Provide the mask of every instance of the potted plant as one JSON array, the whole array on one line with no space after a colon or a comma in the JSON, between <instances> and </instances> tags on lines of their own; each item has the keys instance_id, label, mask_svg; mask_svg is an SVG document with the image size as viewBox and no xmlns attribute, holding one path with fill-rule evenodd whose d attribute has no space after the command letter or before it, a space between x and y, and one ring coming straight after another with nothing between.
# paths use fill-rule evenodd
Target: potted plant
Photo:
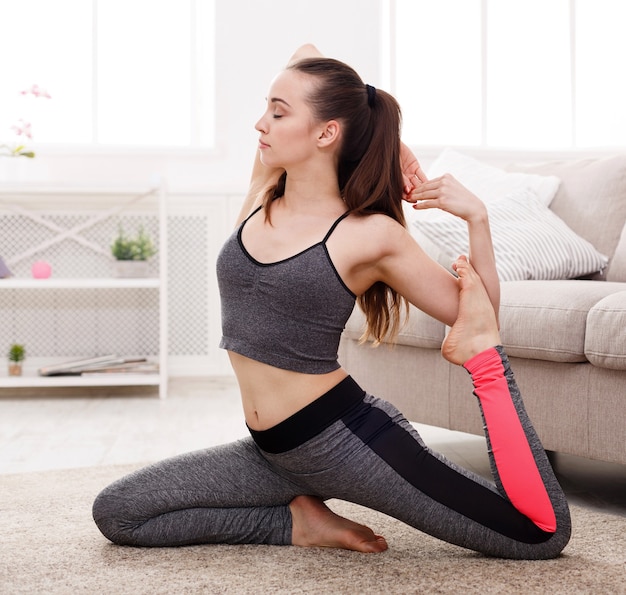
<instances>
[{"instance_id":1,"label":"potted plant","mask_svg":"<svg viewBox=\"0 0 626 595\"><path fill-rule=\"evenodd\" d=\"M25 349L23 345L17 344L11 344L8 354L9 365L8 366L8 372L10 376L21 376L22 372L22 363L25 358Z\"/></svg>"},{"instance_id":2,"label":"potted plant","mask_svg":"<svg viewBox=\"0 0 626 595\"><path fill-rule=\"evenodd\" d=\"M143 227L140 227L136 236L132 237L128 236L120 224L117 236L111 246L112 255L117 260L117 277L144 277L148 275L148 260L157 252L150 238L146 233Z\"/></svg>"}]
</instances>

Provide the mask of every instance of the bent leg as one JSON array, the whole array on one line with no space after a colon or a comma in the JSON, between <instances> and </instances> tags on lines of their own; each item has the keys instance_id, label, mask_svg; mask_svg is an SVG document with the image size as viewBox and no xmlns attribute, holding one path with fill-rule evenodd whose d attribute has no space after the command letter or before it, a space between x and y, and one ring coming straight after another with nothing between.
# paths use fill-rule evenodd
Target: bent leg
<instances>
[{"instance_id":1,"label":"bent leg","mask_svg":"<svg viewBox=\"0 0 626 595\"><path fill-rule=\"evenodd\" d=\"M101 532L115 544L159 547L211 543L250 543L291 544L291 515L287 504L301 492L295 484L277 475L261 455L251 439L244 439L234 443L178 456L141 469L111 484L98 495L93 506L93 517Z\"/></svg>"},{"instance_id":2,"label":"bent leg","mask_svg":"<svg viewBox=\"0 0 626 595\"><path fill-rule=\"evenodd\" d=\"M542 530L552 533L556 531L557 523L555 509L562 507L565 498L561 493L542 445L527 415L507 357L501 347L497 346L474 357L463 366L471 373L474 386L474 393L478 399L484 423L492 472L500 493L510 500L515 507L529 518ZM551 497L546 485L550 485Z\"/></svg>"},{"instance_id":3,"label":"bent leg","mask_svg":"<svg viewBox=\"0 0 626 595\"><path fill-rule=\"evenodd\" d=\"M479 276L464 256L460 257L454 265L459 277L460 292L458 317L442 347L442 354L451 362L463 365L471 375L483 418L493 475L499 490L517 509L529 518L540 528L550 533L556 531L557 523L555 509L565 501L539 439L527 415L507 357L501 345L495 313ZM552 487L553 496L549 495L548 484Z\"/></svg>"},{"instance_id":4,"label":"bent leg","mask_svg":"<svg viewBox=\"0 0 626 595\"><path fill-rule=\"evenodd\" d=\"M368 395L361 406L343 417L337 424L323 432L314 440L285 455L291 467L301 455L303 460L314 458L311 452L343 459L340 465L307 474L302 480L315 493L326 499L337 498L353 502L380 511L444 541L493 556L523 559L543 559L558 556L569 540L570 528L567 504L549 466L541 471L546 478L545 488L553 502L557 521L556 531L551 532L541 529L492 484L478 475L460 467L427 447L411 424L389 403Z\"/></svg>"}]
</instances>

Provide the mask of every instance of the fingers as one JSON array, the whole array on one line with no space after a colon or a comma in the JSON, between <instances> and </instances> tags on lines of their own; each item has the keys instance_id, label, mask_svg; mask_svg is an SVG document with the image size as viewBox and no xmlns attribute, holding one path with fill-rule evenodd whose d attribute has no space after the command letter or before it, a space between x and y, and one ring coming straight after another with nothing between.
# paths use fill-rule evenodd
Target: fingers
<instances>
[{"instance_id":1,"label":"fingers","mask_svg":"<svg viewBox=\"0 0 626 595\"><path fill-rule=\"evenodd\" d=\"M417 185L406 199L408 203L414 203L413 208L417 210L437 208L468 221L472 218L478 216L484 216L485 206L481 200L449 174L445 174L442 176Z\"/></svg>"},{"instance_id":2,"label":"fingers","mask_svg":"<svg viewBox=\"0 0 626 595\"><path fill-rule=\"evenodd\" d=\"M428 178L418 162L416 162L415 166L415 170L413 174L413 177L417 179L420 182L424 183L428 181Z\"/></svg>"},{"instance_id":3,"label":"fingers","mask_svg":"<svg viewBox=\"0 0 626 595\"><path fill-rule=\"evenodd\" d=\"M413 203L413 208L418 210L420 209L441 208L440 200L442 197L442 193L437 180L421 183L412 189L411 194L406 198L407 202Z\"/></svg>"},{"instance_id":4,"label":"fingers","mask_svg":"<svg viewBox=\"0 0 626 595\"><path fill-rule=\"evenodd\" d=\"M400 155L403 180L404 200L409 200L411 194L419 184L429 181L419 162L407 145L401 142L400 149Z\"/></svg>"}]
</instances>

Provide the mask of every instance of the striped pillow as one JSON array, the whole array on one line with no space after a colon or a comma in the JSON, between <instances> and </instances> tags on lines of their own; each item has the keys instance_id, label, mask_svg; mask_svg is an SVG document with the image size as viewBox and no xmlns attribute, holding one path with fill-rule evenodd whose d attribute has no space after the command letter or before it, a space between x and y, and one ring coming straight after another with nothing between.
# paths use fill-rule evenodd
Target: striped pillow
<instances>
[{"instance_id":1,"label":"striped pillow","mask_svg":"<svg viewBox=\"0 0 626 595\"><path fill-rule=\"evenodd\" d=\"M606 267L609 258L599 253L588 241L579 236L541 202L534 191L527 189L519 189L502 198L487 203L497 269L501 281L523 280L530 279L539 280L570 279L598 272ZM412 226L414 235L419 243L420 234L443 251L449 260L447 266L460 255L468 253L468 230L464 221L443 211L414 211Z\"/></svg>"}]
</instances>

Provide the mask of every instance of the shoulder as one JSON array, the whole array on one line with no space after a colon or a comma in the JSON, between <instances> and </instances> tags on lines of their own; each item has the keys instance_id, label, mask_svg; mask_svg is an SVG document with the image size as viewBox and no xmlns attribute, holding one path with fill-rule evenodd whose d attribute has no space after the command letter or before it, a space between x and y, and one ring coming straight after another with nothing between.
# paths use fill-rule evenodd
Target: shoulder
<instances>
[{"instance_id":1,"label":"shoulder","mask_svg":"<svg viewBox=\"0 0 626 595\"><path fill-rule=\"evenodd\" d=\"M375 214L361 215L351 214L346 219L346 231L350 234L360 239L364 243L381 252L386 252L395 248L411 239L409 232L403 224L384 214Z\"/></svg>"},{"instance_id":2,"label":"shoulder","mask_svg":"<svg viewBox=\"0 0 626 595\"><path fill-rule=\"evenodd\" d=\"M335 250L340 253L354 266L378 266L384 259L406 251L412 245L417 245L407 229L399 222L384 214L369 214L365 215L349 214L330 239L335 238Z\"/></svg>"}]
</instances>

